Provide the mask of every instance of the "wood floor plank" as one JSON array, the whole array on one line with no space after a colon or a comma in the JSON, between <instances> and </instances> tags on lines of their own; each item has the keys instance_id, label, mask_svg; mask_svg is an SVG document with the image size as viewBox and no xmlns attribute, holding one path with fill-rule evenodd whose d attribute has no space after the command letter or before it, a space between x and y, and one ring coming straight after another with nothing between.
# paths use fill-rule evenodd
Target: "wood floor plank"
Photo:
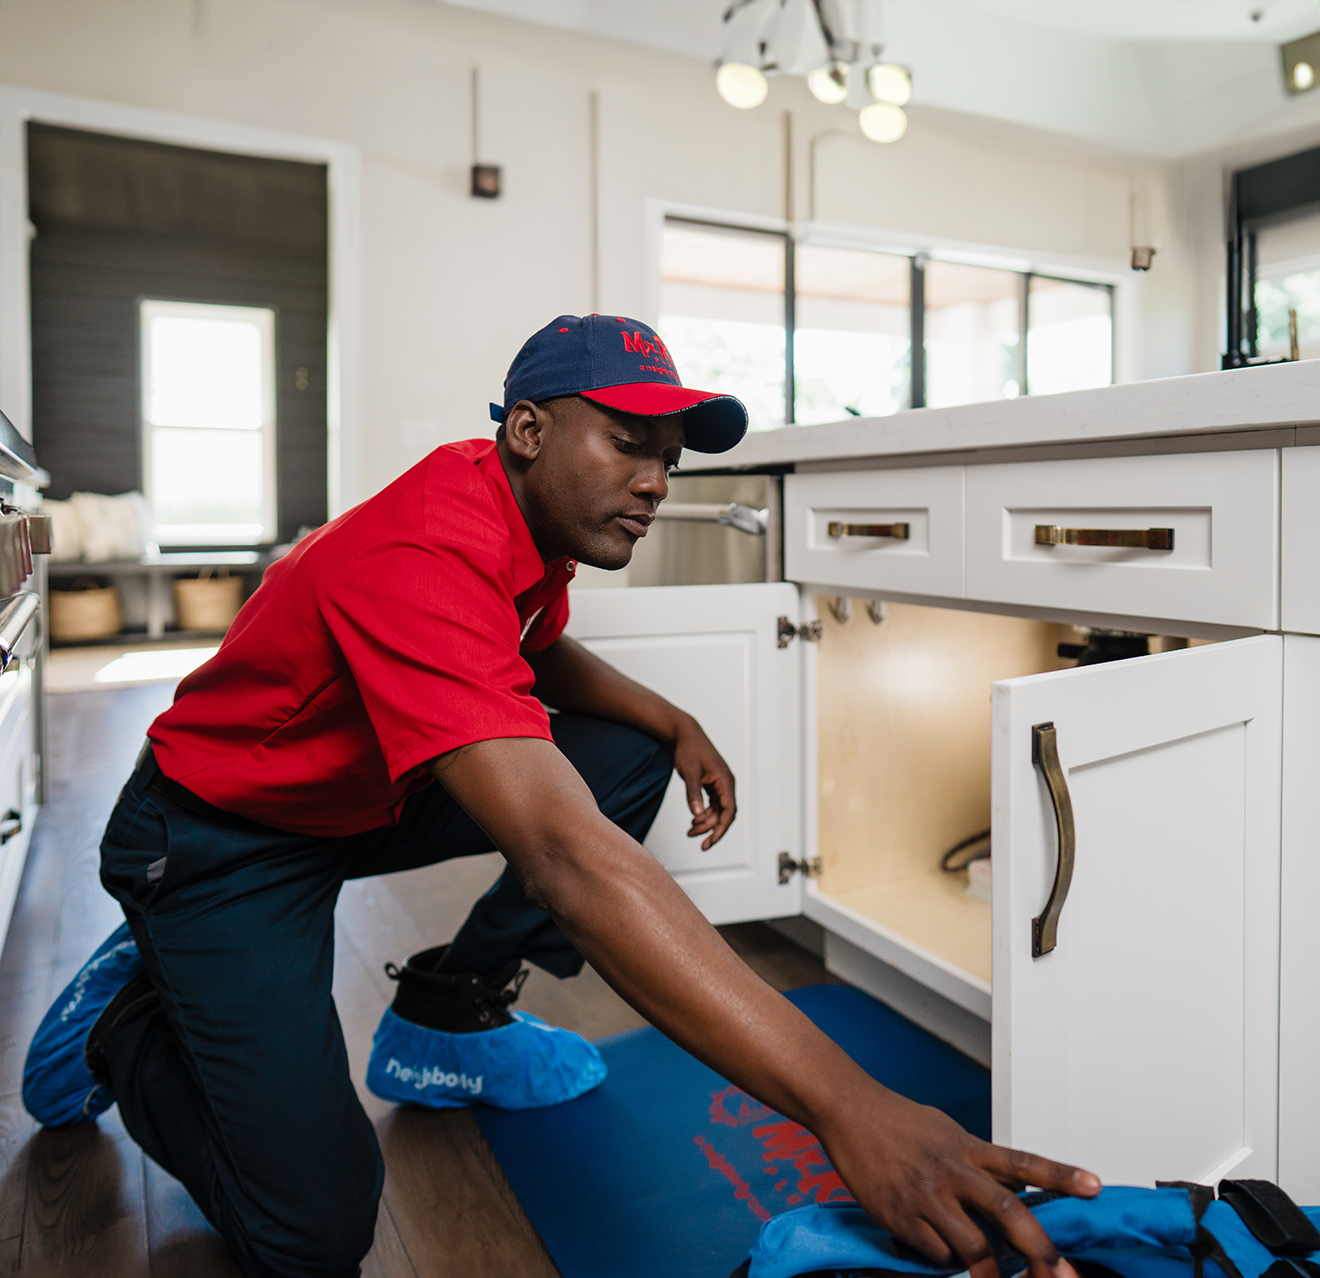
<instances>
[{"instance_id":1,"label":"wood floor plank","mask_svg":"<svg viewBox=\"0 0 1320 1278\"><path fill-rule=\"evenodd\" d=\"M241 1273L225 1242L206 1220L181 1183L149 1159L143 1159L147 1235L151 1278L241 1278Z\"/></svg>"},{"instance_id":2,"label":"wood floor plank","mask_svg":"<svg viewBox=\"0 0 1320 1278\"><path fill-rule=\"evenodd\" d=\"M474 1278L478 1275L503 1278L556 1278L559 1272L533 1229L468 1109L432 1111L411 1107L399 1109L376 1126L387 1167L385 1197L404 1246L418 1272L430 1278Z\"/></svg>"},{"instance_id":3,"label":"wood floor plank","mask_svg":"<svg viewBox=\"0 0 1320 1278\"><path fill-rule=\"evenodd\" d=\"M419 1278L418 1272L407 1253L389 1207L388 1199L383 1198L379 1210L374 1243L371 1251L363 1261L362 1278Z\"/></svg>"},{"instance_id":4,"label":"wood floor plank","mask_svg":"<svg viewBox=\"0 0 1320 1278\"><path fill-rule=\"evenodd\" d=\"M52 997L53 967L48 965L0 975L0 1097L19 1092L27 1050L33 1034L49 1006Z\"/></svg>"},{"instance_id":5,"label":"wood floor plank","mask_svg":"<svg viewBox=\"0 0 1320 1278\"><path fill-rule=\"evenodd\" d=\"M763 923L756 922L721 926L718 930L723 938L747 965L776 990L785 991L817 984L842 983L839 978L828 972L820 960Z\"/></svg>"},{"instance_id":6,"label":"wood floor plank","mask_svg":"<svg viewBox=\"0 0 1320 1278\"><path fill-rule=\"evenodd\" d=\"M0 1278L15 1278L18 1274L21 1260L22 1240L20 1236L0 1241Z\"/></svg>"},{"instance_id":7,"label":"wood floor plank","mask_svg":"<svg viewBox=\"0 0 1320 1278\"><path fill-rule=\"evenodd\" d=\"M21 1236L26 1208L27 1188L28 1145L38 1126L24 1110L19 1097L14 1095L0 1099L0 1241Z\"/></svg>"},{"instance_id":8,"label":"wood floor plank","mask_svg":"<svg viewBox=\"0 0 1320 1278\"><path fill-rule=\"evenodd\" d=\"M54 1278L71 1274L83 1278L149 1278L141 1152L127 1140L113 1138L93 1123L73 1127L38 1131L28 1146L29 1172L20 1272L23 1278Z\"/></svg>"}]
</instances>

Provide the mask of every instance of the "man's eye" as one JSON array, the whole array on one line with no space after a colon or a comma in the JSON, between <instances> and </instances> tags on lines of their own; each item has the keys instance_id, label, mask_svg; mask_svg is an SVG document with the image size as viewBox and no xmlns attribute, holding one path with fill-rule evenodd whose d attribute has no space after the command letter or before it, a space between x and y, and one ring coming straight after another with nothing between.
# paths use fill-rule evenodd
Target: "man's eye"
<instances>
[{"instance_id":1,"label":"man's eye","mask_svg":"<svg viewBox=\"0 0 1320 1278\"><path fill-rule=\"evenodd\" d=\"M614 437L614 442L616 446L621 452L632 453L639 451L640 445L633 441L617 437Z\"/></svg>"}]
</instances>

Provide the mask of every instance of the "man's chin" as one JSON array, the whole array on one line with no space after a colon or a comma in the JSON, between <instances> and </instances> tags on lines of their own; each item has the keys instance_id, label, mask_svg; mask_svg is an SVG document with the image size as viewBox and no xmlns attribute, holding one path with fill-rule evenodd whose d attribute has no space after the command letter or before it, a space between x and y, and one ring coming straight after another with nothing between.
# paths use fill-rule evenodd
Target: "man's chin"
<instances>
[{"instance_id":1,"label":"man's chin","mask_svg":"<svg viewBox=\"0 0 1320 1278\"><path fill-rule=\"evenodd\" d=\"M592 546L589 550L585 549L575 557L578 563L607 571L616 571L628 566L631 560L634 548L632 544L624 546Z\"/></svg>"}]
</instances>

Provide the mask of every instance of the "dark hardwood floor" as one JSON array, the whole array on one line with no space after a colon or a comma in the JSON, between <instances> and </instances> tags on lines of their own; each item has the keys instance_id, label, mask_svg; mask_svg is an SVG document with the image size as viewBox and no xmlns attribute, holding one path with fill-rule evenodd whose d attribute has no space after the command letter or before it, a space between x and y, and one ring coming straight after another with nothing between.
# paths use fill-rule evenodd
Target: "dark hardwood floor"
<instances>
[{"instance_id":1,"label":"dark hardwood floor","mask_svg":"<svg viewBox=\"0 0 1320 1278\"><path fill-rule=\"evenodd\" d=\"M139 1152L112 1109L95 1125L40 1131L22 1108L19 1095L23 1060L31 1034L52 998L123 916L97 882L99 835L151 719L170 702L171 684L57 695L50 697L49 803L38 819L14 917L0 963L0 1277L47 1278L231 1278L239 1272L180 1184ZM362 1084L372 1032L393 991L382 965L449 938L476 896L494 880L503 862L493 855L345 885L338 908L335 996L362 1101L376 1126L387 1169L375 1245L362 1270L370 1278L550 1278L558 1272L510 1188L469 1111L400 1109L369 1095ZM592 970L563 983L533 968L519 1006L595 1038L645 1024ZM810 955L761 924L722 928L725 938L769 983L781 989L832 980Z\"/></svg>"}]
</instances>

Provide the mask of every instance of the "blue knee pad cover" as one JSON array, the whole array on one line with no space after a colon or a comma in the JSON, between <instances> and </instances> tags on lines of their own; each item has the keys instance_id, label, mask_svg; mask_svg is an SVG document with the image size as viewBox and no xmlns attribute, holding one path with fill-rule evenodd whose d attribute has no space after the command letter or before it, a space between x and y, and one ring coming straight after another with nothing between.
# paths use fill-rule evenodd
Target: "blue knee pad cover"
<instances>
[{"instance_id":1,"label":"blue knee pad cover","mask_svg":"<svg viewBox=\"0 0 1320 1278\"><path fill-rule=\"evenodd\" d=\"M504 1109L526 1109L558 1104L588 1092L603 1081L608 1071L597 1049L578 1034L548 1025L530 1014L514 1011L512 1025L471 1033L450 1033L419 1026L386 1009L375 1034L366 1079L369 1090L381 1099L442 1109L476 1102Z\"/></svg>"},{"instance_id":2,"label":"blue knee pad cover","mask_svg":"<svg viewBox=\"0 0 1320 1278\"><path fill-rule=\"evenodd\" d=\"M22 1093L25 1109L46 1127L59 1127L91 1120L115 1103L113 1095L93 1078L84 1061L84 1049L90 1029L112 998L126 982L143 970L143 963L126 922L107 938L50 1007L33 1037L24 1066Z\"/></svg>"}]
</instances>

